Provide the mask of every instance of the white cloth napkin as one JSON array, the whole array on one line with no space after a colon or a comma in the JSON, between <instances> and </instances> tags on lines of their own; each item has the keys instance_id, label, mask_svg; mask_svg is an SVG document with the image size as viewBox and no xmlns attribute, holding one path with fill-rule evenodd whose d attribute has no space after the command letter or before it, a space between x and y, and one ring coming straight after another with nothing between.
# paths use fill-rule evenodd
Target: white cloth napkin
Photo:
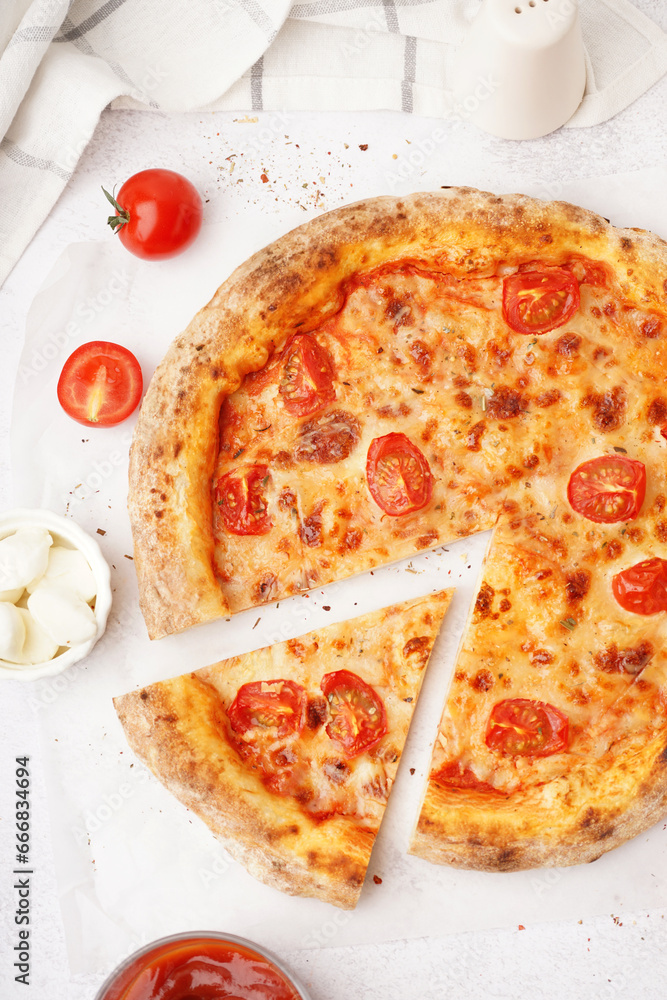
<instances>
[{"instance_id":1,"label":"white cloth napkin","mask_svg":"<svg viewBox=\"0 0 667 1000\"><path fill-rule=\"evenodd\" d=\"M291 3L285 0L98 0L2 0L0 18L0 285L65 187L105 105L158 108L165 111L226 110L338 110L389 109L444 118L458 116L450 78L453 53L482 0L322 0ZM626 107L667 72L667 35L627 0L579 0L589 67L587 93L569 125L587 126L602 122Z\"/></svg>"}]
</instances>

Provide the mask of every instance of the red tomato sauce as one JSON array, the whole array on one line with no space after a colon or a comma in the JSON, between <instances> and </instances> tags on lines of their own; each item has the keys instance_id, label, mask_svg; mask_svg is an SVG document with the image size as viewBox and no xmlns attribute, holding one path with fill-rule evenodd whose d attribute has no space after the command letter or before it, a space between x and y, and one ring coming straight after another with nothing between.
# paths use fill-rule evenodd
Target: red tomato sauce
<instances>
[{"instance_id":1,"label":"red tomato sauce","mask_svg":"<svg viewBox=\"0 0 667 1000\"><path fill-rule=\"evenodd\" d=\"M228 1000L300 1000L300 995L277 968L263 956L239 944L211 939L188 940L168 943L137 958L108 989L101 1000Z\"/></svg>"}]
</instances>

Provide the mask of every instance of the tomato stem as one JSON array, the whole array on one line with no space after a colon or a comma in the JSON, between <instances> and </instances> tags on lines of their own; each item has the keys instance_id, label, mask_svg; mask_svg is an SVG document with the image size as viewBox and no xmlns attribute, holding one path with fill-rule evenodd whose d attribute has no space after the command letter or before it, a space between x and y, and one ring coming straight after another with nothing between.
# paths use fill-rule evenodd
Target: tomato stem
<instances>
[{"instance_id":1,"label":"tomato stem","mask_svg":"<svg viewBox=\"0 0 667 1000\"><path fill-rule=\"evenodd\" d=\"M117 214L108 217L107 222L114 232L119 232L122 227L130 221L130 213L120 205L112 194L102 187L103 192L105 196L115 209Z\"/></svg>"}]
</instances>

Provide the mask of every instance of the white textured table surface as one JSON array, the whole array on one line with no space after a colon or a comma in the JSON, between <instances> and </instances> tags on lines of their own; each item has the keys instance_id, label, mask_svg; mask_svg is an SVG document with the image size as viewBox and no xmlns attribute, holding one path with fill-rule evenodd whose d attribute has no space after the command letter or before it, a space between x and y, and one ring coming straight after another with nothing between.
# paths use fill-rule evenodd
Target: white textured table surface
<instances>
[{"instance_id":1,"label":"white textured table surface","mask_svg":"<svg viewBox=\"0 0 667 1000\"><path fill-rule=\"evenodd\" d=\"M11 505L8 438L12 391L27 309L33 296L63 248L70 242L105 239L106 208L99 185L111 186L146 166L164 166L186 172L205 195L207 219L214 222L239 213L266 230L267 240L319 212L369 195L463 183L501 192L526 190L541 197L559 197L564 180L667 165L667 78L654 89L612 121L587 131L564 130L538 141L516 144L495 139L466 124L444 124L392 114L263 114L256 123L238 123L232 114L174 117L150 112L106 112L66 191L0 293L0 510ZM543 1000L622 998L652 1000L665 997L667 976L667 928L662 912L641 913L619 920L612 914L573 923L549 923L549 897L543 892L544 924L520 928L366 947L336 948L334 924L322 933L333 947L285 954L286 961L309 984L314 1000L340 1000L355 995L377 1000L497 998ZM36 718L28 703L30 685L2 684L2 725L0 733L0 997L36 1000L92 1000L100 977L70 978L55 887ZM12 948L17 942L14 919L12 802L14 757L29 753L33 772L31 982L29 986L14 983ZM667 7L662 0L645 0L636 4L667 30Z\"/></svg>"}]
</instances>

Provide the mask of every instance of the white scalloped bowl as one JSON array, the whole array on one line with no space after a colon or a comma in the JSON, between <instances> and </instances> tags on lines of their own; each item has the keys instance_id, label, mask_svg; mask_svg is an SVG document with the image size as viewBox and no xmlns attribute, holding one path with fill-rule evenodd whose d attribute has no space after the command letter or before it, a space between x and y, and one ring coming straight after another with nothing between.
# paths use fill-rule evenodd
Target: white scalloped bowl
<instances>
[{"instance_id":1,"label":"white scalloped bowl","mask_svg":"<svg viewBox=\"0 0 667 1000\"><path fill-rule=\"evenodd\" d=\"M9 678L21 681L30 681L58 674L88 655L105 630L111 603L110 570L97 542L73 521L45 509L26 509L16 508L0 514L0 540L23 527L41 527L50 532L55 543L79 550L87 560L93 572L97 587L94 610L97 626L96 634L87 641L63 650L51 659L37 664L19 665L0 659L0 678Z\"/></svg>"}]
</instances>

